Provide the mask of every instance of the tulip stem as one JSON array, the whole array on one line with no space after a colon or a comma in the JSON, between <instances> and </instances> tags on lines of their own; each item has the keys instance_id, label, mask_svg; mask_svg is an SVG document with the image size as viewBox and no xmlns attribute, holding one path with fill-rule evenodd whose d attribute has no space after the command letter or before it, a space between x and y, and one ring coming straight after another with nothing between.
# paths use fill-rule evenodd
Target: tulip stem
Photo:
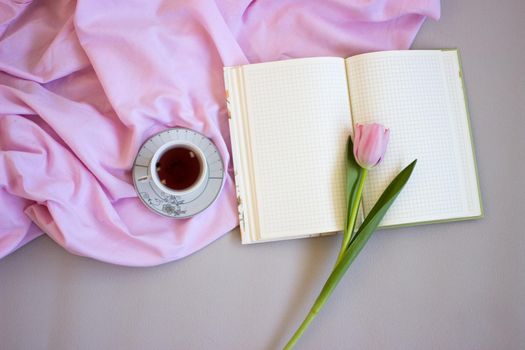
<instances>
[{"instance_id":1,"label":"tulip stem","mask_svg":"<svg viewBox=\"0 0 525 350\"><path fill-rule=\"evenodd\" d=\"M347 226L344 228L342 244L336 262L335 267L340 262L349 244L354 233L354 229L358 211L361 201L362 193L367 175L368 170L362 167L359 177L357 186L357 190L355 200L351 204L352 196L349 196L348 201L349 201L348 205L352 206L351 209L350 216L347 221Z\"/></svg>"},{"instance_id":2,"label":"tulip stem","mask_svg":"<svg viewBox=\"0 0 525 350\"><path fill-rule=\"evenodd\" d=\"M315 301L308 314L301 324L292 337L285 346L282 350L291 350L295 345L302 335L319 312L323 307L333 292L338 282L338 280L330 284L330 279L324 284L323 288ZM345 270L341 270L337 273L341 276L344 274ZM334 275L335 271L331 272L330 277ZM332 288L327 288L328 285Z\"/></svg>"},{"instance_id":3,"label":"tulip stem","mask_svg":"<svg viewBox=\"0 0 525 350\"><path fill-rule=\"evenodd\" d=\"M315 312L312 308L300 326L296 331L292 337L288 342L283 349L284 350L289 350L293 348L304 332L305 332L309 325L315 317L319 311Z\"/></svg>"},{"instance_id":4,"label":"tulip stem","mask_svg":"<svg viewBox=\"0 0 525 350\"><path fill-rule=\"evenodd\" d=\"M335 270L345 253L352 238L359 206L361 201L362 193L367 174L367 169L362 168L360 172L357 185L355 201L351 204L352 196L348 198L349 203L348 204L351 208L349 218L347 218L347 225L344 230L343 242L334 269ZM305 331L324 305L333 291L333 288L327 291L323 290L318 297L308 314L292 337L282 350L288 350L292 349Z\"/></svg>"}]
</instances>

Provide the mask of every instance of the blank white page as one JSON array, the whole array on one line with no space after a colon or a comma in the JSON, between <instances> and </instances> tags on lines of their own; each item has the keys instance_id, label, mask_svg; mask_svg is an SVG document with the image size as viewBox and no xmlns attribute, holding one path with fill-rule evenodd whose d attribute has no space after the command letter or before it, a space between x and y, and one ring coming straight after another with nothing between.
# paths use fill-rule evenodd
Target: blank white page
<instances>
[{"instance_id":1,"label":"blank white page","mask_svg":"<svg viewBox=\"0 0 525 350\"><path fill-rule=\"evenodd\" d=\"M351 131L351 120L344 60L339 58L308 58L243 66L243 79L247 108L246 122L249 130L254 174L254 189L258 215L258 240L271 240L321 234L341 230L344 224L345 202L344 178L345 174L344 161L346 140Z\"/></svg>"},{"instance_id":2,"label":"blank white page","mask_svg":"<svg viewBox=\"0 0 525 350\"><path fill-rule=\"evenodd\" d=\"M364 190L363 205L366 215L395 175L413 160L419 159L411 178L383 220L381 226L408 224L431 221L448 220L480 216L481 208L474 157L463 90L457 51L430 51L403 51L381 52L359 55L346 60L350 90L351 103L354 123L380 122L390 129L390 142L383 163L370 172Z\"/></svg>"}]
</instances>

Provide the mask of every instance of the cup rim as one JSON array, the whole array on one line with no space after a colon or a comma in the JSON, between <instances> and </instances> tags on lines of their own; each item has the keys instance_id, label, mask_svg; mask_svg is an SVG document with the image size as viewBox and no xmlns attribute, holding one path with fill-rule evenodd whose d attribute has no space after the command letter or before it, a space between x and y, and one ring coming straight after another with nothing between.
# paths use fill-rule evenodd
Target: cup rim
<instances>
[{"instance_id":1,"label":"cup rim","mask_svg":"<svg viewBox=\"0 0 525 350\"><path fill-rule=\"evenodd\" d=\"M151 160L149 168L150 176L155 185L168 194L180 196L190 193L202 185L207 172L207 162L204 153L195 145L189 142L186 142L182 140L174 140L164 144L155 151ZM156 170L156 164L162 155L168 150L176 147L177 146L184 146L192 151L196 154L202 169L197 179L191 186L181 190L175 190L168 187L161 183L160 179Z\"/></svg>"}]
</instances>

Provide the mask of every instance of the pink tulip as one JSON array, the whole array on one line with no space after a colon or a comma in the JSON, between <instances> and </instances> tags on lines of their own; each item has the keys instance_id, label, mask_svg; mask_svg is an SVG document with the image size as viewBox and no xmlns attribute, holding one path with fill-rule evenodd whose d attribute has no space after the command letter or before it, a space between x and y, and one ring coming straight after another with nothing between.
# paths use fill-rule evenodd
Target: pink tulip
<instances>
[{"instance_id":1,"label":"pink tulip","mask_svg":"<svg viewBox=\"0 0 525 350\"><path fill-rule=\"evenodd\" d=\"M389 138L389 129L387 129L381 124L374 123L372 124L356 124L354 131L354 141L353 148L354 156L357 162L362 168L371 169L380 163L384 156L387 146Z\"/></svg>"}]
</instances>

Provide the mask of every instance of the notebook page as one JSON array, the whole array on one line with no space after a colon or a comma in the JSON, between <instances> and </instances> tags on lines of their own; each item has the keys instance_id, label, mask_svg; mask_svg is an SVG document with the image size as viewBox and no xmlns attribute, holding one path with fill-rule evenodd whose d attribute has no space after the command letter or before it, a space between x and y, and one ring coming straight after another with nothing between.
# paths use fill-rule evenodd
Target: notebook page
<instances>
[{"instance_id":1,"label":"notebook page","mask_svg":"<svg viewBox=\"0 0 525 350\"><path fill-rule=\"evenodd\" d=\"M391 129L390 142L383 163L370 173L364 188L363 205L365 213L369 211L395 175L413 160L419 159L411 178L383 220L381 226L405 224L479 216L481 212L475 167L466 110L461 85L458 59L455 52L431 51L395 51L359 55L347 60L351 101L354 123L379 122Z\"/></svg>"},{"instance_id":2,"label":"notebook page","mask_svg":"<svg viewBox=\"0 0 525 350\"><path fill-rule=\"evenodd\" d=\"M260 240L271 240L321 234L341 230L344 223L345 204L344 175L344 156L346 140L351 130L351 120L344 60L339 58L309 58L243 66L244 90L246 95L247 115L254 173L254 190L257 203Z\"/></svg>"}]
</instances>

